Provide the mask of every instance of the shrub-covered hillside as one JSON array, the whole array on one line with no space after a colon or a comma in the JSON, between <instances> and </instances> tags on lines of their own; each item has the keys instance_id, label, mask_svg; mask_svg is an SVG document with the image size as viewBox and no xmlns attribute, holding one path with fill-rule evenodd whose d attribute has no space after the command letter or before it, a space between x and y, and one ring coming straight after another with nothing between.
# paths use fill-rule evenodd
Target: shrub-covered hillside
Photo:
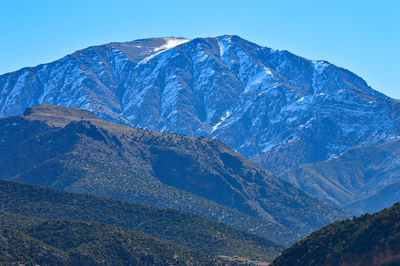
<instances>
[{"instance_id":1,"label":"shrub-covered hillside","mask_svg":"<svg viewBox=\"0 0 400 266\"><path fill-rule=\"evenodd\" d=\"M174 210L149 207L145 205L88 195L73 193L26 184L0 180L0 209L9 212L31 217L46 219L58 219L79 220L104 223L142 232L164 240L173 242L189 249L211 255L238 256L246 258L264 261L270 261L283 250L281 246L267 239L235 229L224 224L205 219L199 216Z\"/></svg>"},{"instance_id":2,"label":"shrub-covered hillside","mask_svg":"<svg viewBox=\"0 0 400 266\"><path fill-rule=\"evenodd\" d=\"M59 220L39 220L0 211L0 264L43 265L188 265L217 264L221 263L221 259L211 258L203 254L194 252L170 242L164 241L142 233L114 226L92 222L86 222Z\"/></svg>"},{"instance_id":3,"label":"shrub-covered hillside","mask_svg":"<svg viewBox=\"0 0 400 266\"><path fill-rule=\"evenodd\" d=\"M367 214L347 220L334 223L316 231L306 238L300 241L284 251L282 255L273 261L273 265L378 265L400 265L400 203L396 203L392 207L373 214Z\"/></svg>"}]
</instances>

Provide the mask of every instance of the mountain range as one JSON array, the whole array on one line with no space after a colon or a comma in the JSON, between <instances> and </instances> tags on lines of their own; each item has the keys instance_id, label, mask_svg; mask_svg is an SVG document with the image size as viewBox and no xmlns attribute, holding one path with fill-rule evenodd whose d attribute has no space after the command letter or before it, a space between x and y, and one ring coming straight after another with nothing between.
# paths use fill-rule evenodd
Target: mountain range
<instances>
[{"instance_id":1,"label":"mountain range","mask_svg":"<svg viewBox=\"0 0 400 266\"><path fill-rule=\"evenodd\" d=\"M309 170L322 162L329 164L348 153L360 152L365 148L379 150L382 144L387 144L387 152L392 153L390 144L398 140L400 135L400 102L372 89L364 80L348 70L336 66L326 61L309 60L286 51L263 47L236 36L225 35L213 38L154 38L122 43L113 43L86 48L51 63L23 69L0 76L0 116L21 115L26 108L44 103L91 110L102 119L140 128L162 132L172 132L194 137L208 137L219 139L238 152L309 193L356 213L369 211L368 207L363 207L370 197L380 197L396 187L395 176L388 171L379 172L379 176L370 176L369 167L359 169L366 179L353 188L349 188L353 174L346 174L340 182L333 181L338 178L329 171L317 171L311 175ZM380 199L374 210L392 205L396 197ZM379 190L369 190L373 185L375 179L379 179ZM353 196L362 191L361 196Z\"/></svg>"},{"instance_id":2,"label":"mountain range","mask_svg":"<svg viewBox=\"0 0 400 266\"><path fill-rule=\"evenodd\" d=\"M0 119L0 149L5 152L0 153L0 176L4 179L53 187L69 191L93 194L166 208L171 208L198 214L204 217L227 223L240 229L249 231L287 245L316 229L331 222L348 217L348 213L335 206L310 196L240 155L218 140L207 138L193 138L171 133L161 133L137 129L101 120L89 111L48 105L39 105L38 107L26 109L25 115Z\"/></svg>"},{"instance_id":3,"label":"mountain range","mask_svg":"<svg viewBox=\"0 0 400 266\"><path fill-rule=\"evenodd\" d=\"M263 47L232 34L211 38L154 38L88 47L53 62L0 75L0 263L76 265L140 264L195 265L271 263L277 265L395 265L399 263L398 204L384 210L400 199L400 102L376 91L354 73L322 60L309 60L286 51ZM353 218L349 216L377 212Z\"/></svg>"}]
</instances>

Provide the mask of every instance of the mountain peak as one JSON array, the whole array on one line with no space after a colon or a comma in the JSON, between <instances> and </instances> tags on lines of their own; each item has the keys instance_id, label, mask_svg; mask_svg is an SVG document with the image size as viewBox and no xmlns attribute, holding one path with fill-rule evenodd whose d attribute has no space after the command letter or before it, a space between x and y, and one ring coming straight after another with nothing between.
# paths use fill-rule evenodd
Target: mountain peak
<instances>
[{"instance_id":1,"label":"mountain peak","mask_svg":"<svg viewBox=\"0 0 400 266\"><path fill-rule=\"evenodd\" d=\"M162 37L158 38L154 38L140 39L128 42L114 42L104 45L113 49L117 52L122 52L126 58L135 63L140 64L145 63L157 55L168 50L185 43L191 41L191 39L180 37Z\"/></svg>"},{"instance_id":2,"label":"mountain peak","mask_svg":"<svg viewBox=\"0 0 400 266\"><path fill-rule=\"evenodd\" d=\"M145 45L152 47L155 51L164 50L170 49L181 44L191 41L191 39L180 37L160 37L158 38L152 38L135 40L130 42L124 43L111 43L114 44L134 44L138 47L141 48Z\"/></svg>"}]
</instances>

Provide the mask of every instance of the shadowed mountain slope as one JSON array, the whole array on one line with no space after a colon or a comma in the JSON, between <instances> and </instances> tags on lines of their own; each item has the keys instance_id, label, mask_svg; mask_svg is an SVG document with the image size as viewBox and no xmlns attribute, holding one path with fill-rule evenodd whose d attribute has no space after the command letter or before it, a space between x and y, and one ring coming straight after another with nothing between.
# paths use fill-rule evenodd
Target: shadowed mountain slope
<instances>
[{"instance_id":1,"label":"shadowed mountain slope","mask_svg":"<svg viewBox=\"0 0 400 266\"><path fill-rule=\"evenodd\" d=\"M338 156L326 161L304 164L285 173L281 177L313 195L343 207L344 208L355 214L370 213L378 211L385 207L389 207L395 202L400 201L400 178L400 141L396 140L384 144L354 148Z\"/></svg>"}]
</instances>

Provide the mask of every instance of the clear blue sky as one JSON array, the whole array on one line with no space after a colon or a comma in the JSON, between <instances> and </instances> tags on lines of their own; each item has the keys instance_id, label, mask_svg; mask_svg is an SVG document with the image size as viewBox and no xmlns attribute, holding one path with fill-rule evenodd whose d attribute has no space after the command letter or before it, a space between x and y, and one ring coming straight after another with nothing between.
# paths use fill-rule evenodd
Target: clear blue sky
<instances>
[{"instance_id":1,"label":"clear blue sky","mask_svg":"<svg viewBox=\"0 0 400 266\"><path fill-rule=\"evenodd\" d=\"M259 44L273 48L288 50L298 55L311 59L323 59L350 70L364 78L373 88L395 98L400 98L400 0L349 0L287 1L283 0L237 1L209 0L193 1L166 1L80 0L47 0L1 0L0 5L0 74L16 70L25 66L31 66L52 61L74 51L88 46L116 41L128 41L141 38L153 37L180 36L191 38L234 34Z\"/></svg>"}]
</instances>

